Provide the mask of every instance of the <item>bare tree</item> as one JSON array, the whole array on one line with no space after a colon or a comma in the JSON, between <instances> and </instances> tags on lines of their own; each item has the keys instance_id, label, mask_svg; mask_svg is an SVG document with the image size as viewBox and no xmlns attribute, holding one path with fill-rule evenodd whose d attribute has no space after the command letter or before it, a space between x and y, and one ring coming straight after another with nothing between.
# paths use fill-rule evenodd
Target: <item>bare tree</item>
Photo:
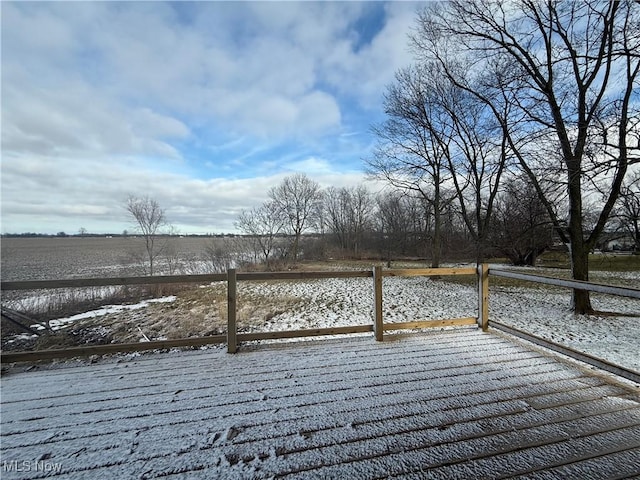
<instances>
[{"instance_id":1,"label":"bare tree","mask_svg":"<svg viewBox=\"0 0 640 480\"><path fill-rule=\"evenodd\" d=\"M274 206L283 220L287 233L293 236L293 241L290 247L288 256L295 263L298 257L301 236L313 223L313 215L318 209L318 204L321 200L321 193L319 185L303 174L298 173L285 178L282 183L271 189L269 194Z\"/></svg>"},{"instance_id":2,"label":"bare tree","mask_svg":"<svg viewBox=\"0 0 640 480\"><path fill-rule=\"evenodd\" d=\"M433 123L430 128L439 130L438 134L448 145L446 152L447 163L458 202L459 213L475 245L475 255L478 262L483 261L486 244L491 231L490 227L496 198L500 188L503 174L509 166L510 151L507 139L494 113L484 102L448 81L440 66L436 64L431 67L437 80L433 88L440 93L435 99L439 103L438 108L442 110L440 125ZM508 109L508 104L502 104L499 114L505 116Z\"/></svg>"},{"instance_id":3,"label":"bare tree","mask_svg":"<svg viewBox=\"0 0 640 480\"><path fill-rule=\"evenodd\" d=\"M430 237L433 267L439 266L442 237L443 212L449 210L449 203L457 198L459 212L476 245L476 257L480 262L488 235L492 209L509 153L508 144L491 110L474 96L449 81L438 62L426 62L400 71L396 76L396 83L389 87L385 100L385 110L389 118L382 126L374 129L381 143L375 152L374 160L368 162L374 173L386 179L395 186L416 192L428 203L433 216L433 233Z\"/></svg>"},{"instance_id":4,"label":"bare tree","mask_svg":"<svg viewBox=\"0 0 640 480\"><path fill-rule=\"evenodd\" d=\"M633 239L634 245L634 252L640 252L640 171L639 171L622 187L618 205L615 210L614 219L619 224L620 230Z\"/></svg>"},{"instance_id":5,"label":"bare tree","mask_svg":"<svg viewBox=\"0 0 640 480\"><path fill-rule=\"evenodd\" d=\"M451 179L447 166L447 152L449 145L441 129L440 111L434 96L432 72L419 66L415 66L398 71L396 81L387 88L384 99L384 106L388 119L379 126L374 126L373 130L378 138L378 143L372 157L366 160L369 167L369 173L378 178L384 179L393 187L402 189L417 195L426 202L433 217L433 234L429 237L431 253L432 267L438 267L440 263L441 245L441 224L442 212L455 197L449 194L445 186Z\"/></svg>"},{"instance_id":6,"label":"bare tree","mask_svg":"<svg viewBox=\"0 0 640 480\"><path fill-rule=\"evenodd\" d=\"M159 242L159 236L163 227L167 226L167 222L164 211L156 200L146 196L142 197L138 197L131 195L127 200L126 207L127 211L135 222L137 230L144 240L145 257L147 264L147 272L150 276L154 274L156 260L162 253L165 246L164 242Z\"/></svg>"},{"instance_id":7,"label":"bare tree","mask_svg":"<svg viewBox=\"0 0 640 480\"><path fill-rule=\"evenodd\" d=\"M230 268L232 268L235 260L234 255L237 256L239 250L233 248L225 238L213 239L208 242L204 249L203 255L202 255L207 273L224 273Z\"/></svg>"},{"instance_id":8,"label":"bare tree","mask_svg":"<svg viewBox=\"0 0 640 480\"><path fill-rule=\"evenodd\" d=\"M444 4L429 5L419 16L418 28L412 38L412 44L425 61L439 61L449 81L485 102L500 120L511 149L544 203L558 233L569 244L573 279L589 280L588 255L602 233L617 200L630 163L638 162L638 145L631 142L638 129L639 104L636 91L640 64L640 3L631 1L605 2L594 0L547 1L543 3L532 0L513 3L490 0L479 2L453 0ZM566 191L568 211L559 213L541 182L551 176L562 182ZM573 305L575 313L593 312L588 291L574 290ZM585 202L596 193L603 198L595 222L585 224ZM506 118L501 115L501 107L507 101L511 107ZM484 89L478 89L477 84L488 78Z\"/></svg>"},{"instance_id":9,"label":"bare tree","mask_svg":"<svg viewBox=\"0 0 640 480\"><path fill-rule=\"evenodd\" d=\"M553 233L552 224L546 209L528 178L524 176L511 179L505 185L496 202L495 210L491 224L492 233L490 237L492 245L509 258L514 265L524 265L535 266L536 260L543 252L551 247L553 243Z\"/></svg>"},{"instance_id":10,"label":"bare tree","mask_svg":"<svg viewBox=\"0 0 640 480\"><path fill-rule=\"evenodd\" d=\"M329 187L325 193L324 198L325 221L329 232L336 240L340 248L356 256L360 253L360 249L364 240L363 236L369 226L374 204L371 194L363 185L350 188L345 187L341 188Z\"/></svg>"},{"instance_id":11,"label":"bare tree","mask_svg":"<svg viewBox=\"0 0 640 480\"><path fill-rule=\"evenodd\" d=\"M250 236L257 254L262 257L267 267L270 268L270 263L272 259L272 255L276 248L279 234L281 233L284 224L284 220L276 204L272 201L268 201L261 206L241 213L236 223L236 227L245 234Z\"/></svg>"},{"instance_id":12,"label":"bare tree","mask_svg":"<svg viewBox=\"0 0 640 480\"><path fill-rule=\"evenodd\" d=\"M378 195L376 200L377 206L377 230L380 241L379 246L383 256L386 260L390 261L393 255L415 255L419 253L425 254L420 247L425 245L424 239L432 234L429 223L430 214L428 210L428 203L421 197L402 189L396 189Z\"/></svg>"}]
</instances>

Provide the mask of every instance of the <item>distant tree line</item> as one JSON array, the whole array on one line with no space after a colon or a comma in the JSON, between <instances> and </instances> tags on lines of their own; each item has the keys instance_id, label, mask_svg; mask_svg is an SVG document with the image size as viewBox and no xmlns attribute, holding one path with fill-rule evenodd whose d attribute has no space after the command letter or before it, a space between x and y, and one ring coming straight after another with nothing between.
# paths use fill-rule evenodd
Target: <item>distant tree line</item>
<instances>
[{"instance_id":1,"label":"distant tree line","mask_svg":"<svg viewBox=\"0 0 640 480\"><path fill-rule=\"evenodd\" d=\"M513 263L534 265L536 257L553 245L553 226L534 190L521 183L513 182L498 194L496 200L496 214L485 242L479 248L475 226L468 225L461 210L451 201L441 210L437 222L433 202L411 189L390 187L379 193L373 193L363 185L348 187L322 189L317 183L303 174L296 174L286 178L269 192L269 200L256 208L243 211L236 222L237 228L250 240L254 258L269 267L298 261L301 257L307 259L344 258L375 258L379 259L422 258L436 268L443 259L458 260L497 255L508 257Z\"/></svg>"}]
</instances>

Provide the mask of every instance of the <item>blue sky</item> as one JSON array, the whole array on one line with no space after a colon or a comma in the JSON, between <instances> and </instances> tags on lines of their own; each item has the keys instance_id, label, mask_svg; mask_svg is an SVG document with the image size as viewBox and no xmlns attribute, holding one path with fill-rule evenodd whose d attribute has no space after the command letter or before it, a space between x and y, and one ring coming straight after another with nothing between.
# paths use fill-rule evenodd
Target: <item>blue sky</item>
<instances>
[{"instance_id":1,"label":"blue sky","mask_svg":"<svg viewBox=\"0 0 640 480\"><path fill-rule=\"evenodd\" d=\"M372 148L371 124L382 120L382 94L398 69L412 62L406 39L414 20L417 4L406 2L193 2L44 2L2 2L2 232L76 233L82 227L93 233L116 232L132 228L123 205L129 194L148 195L160 201L170 220L183 233L231 232L240 211L263 203L270 187L294 172L303 172L323 186L351 186L365 181L363 160Z\"/></svg>"}]
</instances>

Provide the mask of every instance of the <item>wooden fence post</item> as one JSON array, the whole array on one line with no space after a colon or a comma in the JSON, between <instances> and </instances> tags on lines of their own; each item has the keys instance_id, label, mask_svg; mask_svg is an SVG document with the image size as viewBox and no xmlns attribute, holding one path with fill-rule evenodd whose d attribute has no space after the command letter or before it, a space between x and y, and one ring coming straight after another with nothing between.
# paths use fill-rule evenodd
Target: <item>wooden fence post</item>
<instances>
[{"instance_id":1,"label":"wooden fence post","mask_svg":"<svg viewBox=\"0 0 640 480\"><path fill-rule=\"evenodd\" d=\"M227 274L227 289L228 293L227 297L228 303L228 314L227 337L228 353L236 353L237 349L237 336L236 313L236 300L237 294L236 269L228 269Z\"/></svg>"},{"instance_id":2,"label":"wooden fence post","mask_svg":"<svg viewBox=\"0 0 640 480\"><path fill-rule=\"evenodd\" d=\"M383 341L383 326L382 303L382 267L376 265L373 270L374 290L374 325L373 325L376 341Z\"/></svg>"},{"instance_id":3,"label":"wooden fence post","mask_svg":"<svg viewBox=\"0 0 640 480\"><path fill-rule=\"evenodd\" d=\"M488 304L489 298L489 274L488 276L489 269L488 264L484 263L478 265L477 269L478 271L478 324L485 332L488 328L488 316L489 308Z\"/></svg>"}]
</instances>

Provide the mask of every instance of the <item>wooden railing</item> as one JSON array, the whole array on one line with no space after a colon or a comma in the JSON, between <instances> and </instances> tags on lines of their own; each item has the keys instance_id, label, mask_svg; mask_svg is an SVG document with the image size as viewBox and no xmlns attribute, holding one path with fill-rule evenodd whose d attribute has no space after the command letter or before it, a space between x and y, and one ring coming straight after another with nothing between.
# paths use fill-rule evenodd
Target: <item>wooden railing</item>
<instances>
[{"instance_id":1,"label":"wooden railing","mask_svg":"<svg viewBox=\"0 0 640 480\"><path fill-rule=\"evenodd\" d=\"M534 275L493 267L488 268L489 274L494 276L521 280L580 290L591 291L595 292L640 299L640 289L629 287L616 286L576 280L558 278L539 275Z\"/></svg>"},{"instance_id":2,"label":"wooden railing","mask_svg":"<svg viewBox=\"0 0 640 480\"><path fill-rule=\"evenodd\" d=\"M383 277L396 276L432 276L477 275L478 270L474 268L452 268L384 270L380 267L375 267L371 270L340 271L239 272L232 268L225 274L95 278L77 279L21 281L4 281L0 283L0 290L30 290L135 285L148 285L227 282L227 334L171 340L162 340L145 342L75 347L64 349L2 353L1 358L2 363L41 360L79 356L97 355L120 352L127 352L195 346L220 343L226 343L228 352L237 352L238 342L271 339L279 339L370 332L374 332L376 340L382 341L385 331L405 329L477 324L486 330L487 326L486 306L479 303L479 316L475 317L439 320L429 320L395 323L384 323L383 318L382 301ZM237 327L237 281L279 281L343 278L373 278L374 300L374 320L372 324L325 328L263 332L239 333Z\"/></svg>"},{"instance_id":3,"label":"wooden railing","mask_svg":"<svg viewBox=\"0 0 640 480\"><path fill-rule=\"evenodd\" d=\"M384 332L392 330L450 326L472 325L476 324L485 331L491 326L640 383L640 374L589 355L549 341L493 320L489 321L489 275L569 288L585 290L640 299L640 289L607 285L528 274L482 264L475 268L384 269L375 266L372 270L341 271L236 272L233 268L225 274L197 275L182 275L147 277L123 277L53 280L19 281L3 281L0 285L2 291L134 285L146 285L227 282L227 334L170 340L77 347L60 350L46 350L2 353L1 363L40 360L79 356L196 346L226 343L228 353L237 352L238 342L271 339L277 339L373 332L377 341L384 341ZM372 324L326 328L244 333L238 332L236 315L237 307L237 281L280 281L358 277L373 278L373 320ZM476 317L384 323L383 308L383 277L426 276L453 276L473 275L477 276L478 308Z\"/></svg>"},{"instance_id":4,"label":"wooden railing","mask_svg":"<svg viewBox=\"0 0 640 480\"><path fill-rule=\"evenodd\" d=\"M383 323L383 283L382 279L386 276L440 276L463 275L476 275L478 271L474 268L455 268L384 270L377 266L371 271L337 271L253 273L236 273L235 269L230 269L227 276L228 292L228 310L227 343L229 353L236 353L238 342L256 340L305 337L314 336L374 332L376 340L383 341L384 331L404 329L423 328L449 326L472 325L478 323L478 317L458 318L454 319ZM373 324L288 331L237 333L236 311L237 307L237 281L260 280L320 279L333 278L354 278L357 277L373 277L374 299L374 320Z\"/></svg>"},{"instance_id":5,"label":"wooden railing","mask_svg":"<svg viewBox=\"0 0 640 480\"><path fill-rule=\"evenodd\" d=\"M626 297L640 299L640 289L636 288L609 285L568 279L563 279L539 275L535 275L494 267L483 266L491 276L507 278L566 288L575 289ZM640 384L640 373L612 363L602 359L557 343L502 323L492 318L490 326L498 329L536 344L610 372Z\"/></svg>"}]
</instances>

